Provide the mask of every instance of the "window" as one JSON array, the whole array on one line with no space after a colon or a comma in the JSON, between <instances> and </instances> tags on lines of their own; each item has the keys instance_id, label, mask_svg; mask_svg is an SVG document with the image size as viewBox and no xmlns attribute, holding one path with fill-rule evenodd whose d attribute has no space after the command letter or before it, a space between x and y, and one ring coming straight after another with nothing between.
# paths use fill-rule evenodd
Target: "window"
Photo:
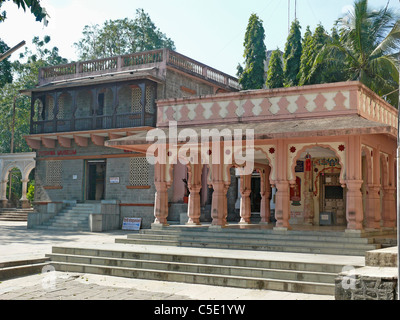
<instances>
[{"instance_id":1,"label":"window","mask_svg":"<svg viewBox=\"0 0 400 320\"><path fill-rule=\"evenodd\" d=\"M130 163L130 181L129 181L131 186L148 186L149 184L149 170L150 166L147 160L147 158L141 158L137 157L139 158L131 158Z\"/></svg>"},{"instance_id":2,"label":"window","mask_svg":"<svg viewBox=\"0 0 400 320\"><path fill-rule=\"evenodd\" d=\"M46 164L46 186L59 187L63 186L62 185L62 161L56 160L58 161L47 161Z\"/></svg>"}]
</instances>

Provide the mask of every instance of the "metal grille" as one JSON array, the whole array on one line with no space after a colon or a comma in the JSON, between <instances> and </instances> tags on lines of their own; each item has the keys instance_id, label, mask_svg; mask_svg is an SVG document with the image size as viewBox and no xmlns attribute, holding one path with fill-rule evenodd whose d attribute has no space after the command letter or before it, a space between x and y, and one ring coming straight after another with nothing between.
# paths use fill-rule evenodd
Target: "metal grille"
<instances>
[{"instance_id":1,"label":"metal grille","mask_svg":"<svg viewBox=\"0 0 400 320\"><path fill-rule=\"evenodd\" d=\"M46 185L49 186L53 186L57 187L62 186L62 161L56 160L58 161L47 161L46 164Z\"/></svg>"},{"instance_id":2,"label":"metal grille","mask_svg":"<svg viewBox=\"0 0 400 320\"><path fill-rule=\"evenodd\" d=\"M149 164L146 158L131 158L130 163L130 185L133 186L148 186L149 184Z\"/></svg>"},{"instance_id":3,"label":"metal grille","mask_svg":"<svg viewBox=\"0 0 400 320\"><path fill-rule=\"evenodd\" d=\"M146 102L145 111L148 113L154 114L154 99L155 101L154 93L154 89L153 87L147 86L146 89Z\"/></svg>"},{"instance_id":4,"label":"metal grille","mask_svg":"<svg viewBox=\"0 0 400 320\"><path fill-rule=\"evenodd\" d=\"M47 120L54 120L54 101L53 97L49 96L48 95L46 99L47 101L48 111L48 115Z\"/></svg>"},{"instance_id":5,"label":"metal grille","mask_svg":"<svg viewBox=\"0 0 400 320\"><path fill-rule=\"evenodd\" d=\"M132 105L131 109L132 113L141 113L142 111L141 99L141 95L142 93L140 88L139 87L136 87L132 88Z\"/></svg>"},{"instance_id":6,"label":"metal grille","mask_svg":"<svg viewBox=\"0 0 400 320\"><path fill-rule=\"evenodd\" d=\"M65 100L65 96L63 95L61 95L58 100L58 108L57 119L64 119L64 114L65 114L64 110Z\"/></svg>"}]
</instances>

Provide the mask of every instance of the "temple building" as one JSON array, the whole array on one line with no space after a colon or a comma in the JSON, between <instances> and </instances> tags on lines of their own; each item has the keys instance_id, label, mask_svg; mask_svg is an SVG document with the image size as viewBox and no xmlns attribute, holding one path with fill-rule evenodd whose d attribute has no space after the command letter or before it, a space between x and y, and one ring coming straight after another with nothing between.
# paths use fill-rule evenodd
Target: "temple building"
<instances>
[{"instance_id":1,"label":"temple building","mask_svg":"<svg viewBox=\"0 0 400 320\"><path fill-rule=\"evenodd\" d=\"M131 55L45 68L40 71L38 87L25 93L32 96L31 134L25 140L37 152L35 206L37 214L30 214L29 227L55 223L57 215L69 208L85 204L90 206L89 230L102 231L121 228L124 218L131 217L141 218L143 228L162 226L174 223L193 225L209 224L217 229L234 222L241 224L273 224L276 229L290 229L297 225L335 226L344 230L396 228L395 178L395 160L397 129L397 110L359 82L346 82L290 88L240 91L237 79L170 50L158 50Z\"/></svg>"}]
</instances>

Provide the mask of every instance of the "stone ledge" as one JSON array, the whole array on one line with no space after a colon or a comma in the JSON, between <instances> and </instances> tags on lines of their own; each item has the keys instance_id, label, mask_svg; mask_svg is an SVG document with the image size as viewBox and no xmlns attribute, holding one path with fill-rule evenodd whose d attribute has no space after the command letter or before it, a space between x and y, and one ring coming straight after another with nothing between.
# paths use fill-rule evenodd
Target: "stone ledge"
<instances>
[{"instance_id":1,"label":"stone ledge","mask_svg":"<svg viewBox=\"0 0 400 320\"><path fill-rule=\"evenodd\" d=\"M366 266L377 267L392 267L396 268L397 267L397 263L398 247L392 247L388 248L380 249L366 252Z\"/></svg>"},{"instance_id":2,"label":"stone ledge","mask_svg":"<svg viewBox=\"0 0 400 320\"><path fill-rule=\"evenodd\" d=\"M397 277L398 273L397 268L389 268L371 267L367 266L362 268L350 270L350 271L340 273L335 280L335 300L397 300L398 293L397 290Z\"/></svg>"}]
</instances>

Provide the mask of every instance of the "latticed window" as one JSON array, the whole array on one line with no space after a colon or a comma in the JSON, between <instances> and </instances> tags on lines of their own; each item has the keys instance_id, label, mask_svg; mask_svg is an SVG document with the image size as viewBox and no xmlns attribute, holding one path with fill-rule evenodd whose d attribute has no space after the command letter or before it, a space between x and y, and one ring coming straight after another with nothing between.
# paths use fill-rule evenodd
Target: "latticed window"
<instances>
[{"instance_id":1,"label":"latticed window","mask_svg":"<svg viewBox=\"0 0 400 320\"><path fill-rule=\"evenodd\" d=\"M43 104L41 100L37 98L34 104L34 115L33 120L35 121L39 121L43 120Z\"/></svg>"},{"instance_id":2,"label":"latticed window","mask_svg":"<svg viewBox=\"0 0 400 320\"><path fill-rule=\"evenodd\" d=\"M64 119L65 111L65 95L61 95L58 100L58 110L57 119Z\"/></svg>"},{"instance_id":3,"label":"latticed window","mask_svg":"<svg viewBox=\"0 0 400 320\"><path fill-rule=\"evenodd\" d=\"M57 187L62 186L62 161L56 160L54 161L47 161L46 164L46 185L49 186L53 186Z\"/></svg>"},{"instance_id":4,"label":"latticed window","mask_svg":"<svg viewBox=\"0 0 400 320\"><path fill-rule=\"evenodd\" d=\"M147 160L147 158L143 158L137 157L139 158L131 158L130 163L130 185L133 186L148 186L149 184L149 170L150 166Z\"/></svg>"},{"instance_id":5,"label":"latticed window","mask_svg":"<svg viewBox=\"0 0 400 320\"><path fill-rule=\"evenodd\" d=\"M132 87L132 99L131 112L134 113L141 113L142 111L141 98L142 92L140 88L135 86L136 87Z\"/></svg>"},{"instance_id":6,"label":"latticed window","mask_svg":"<svg viewBox=\"0 0 400 320\"><path fill-rule=\"evenodd\" d=\"M54 100L52 96L47 96L46 98L47 114L46 119L49 120L54 120L54 107L55 105Z\"/></svg>"},{"instance_id":7,"label":"latticed window","mask_svg":"<svg viewBox=\"0 0 400 320\"><path fill-rule=\"evenodd\" d=\"M154 87L148 86L146 88L146 102L145 111L148 113L154 114L155 110L155 105L154 100L155 102L155 96Z\"/></svg>"}]
</instances>

